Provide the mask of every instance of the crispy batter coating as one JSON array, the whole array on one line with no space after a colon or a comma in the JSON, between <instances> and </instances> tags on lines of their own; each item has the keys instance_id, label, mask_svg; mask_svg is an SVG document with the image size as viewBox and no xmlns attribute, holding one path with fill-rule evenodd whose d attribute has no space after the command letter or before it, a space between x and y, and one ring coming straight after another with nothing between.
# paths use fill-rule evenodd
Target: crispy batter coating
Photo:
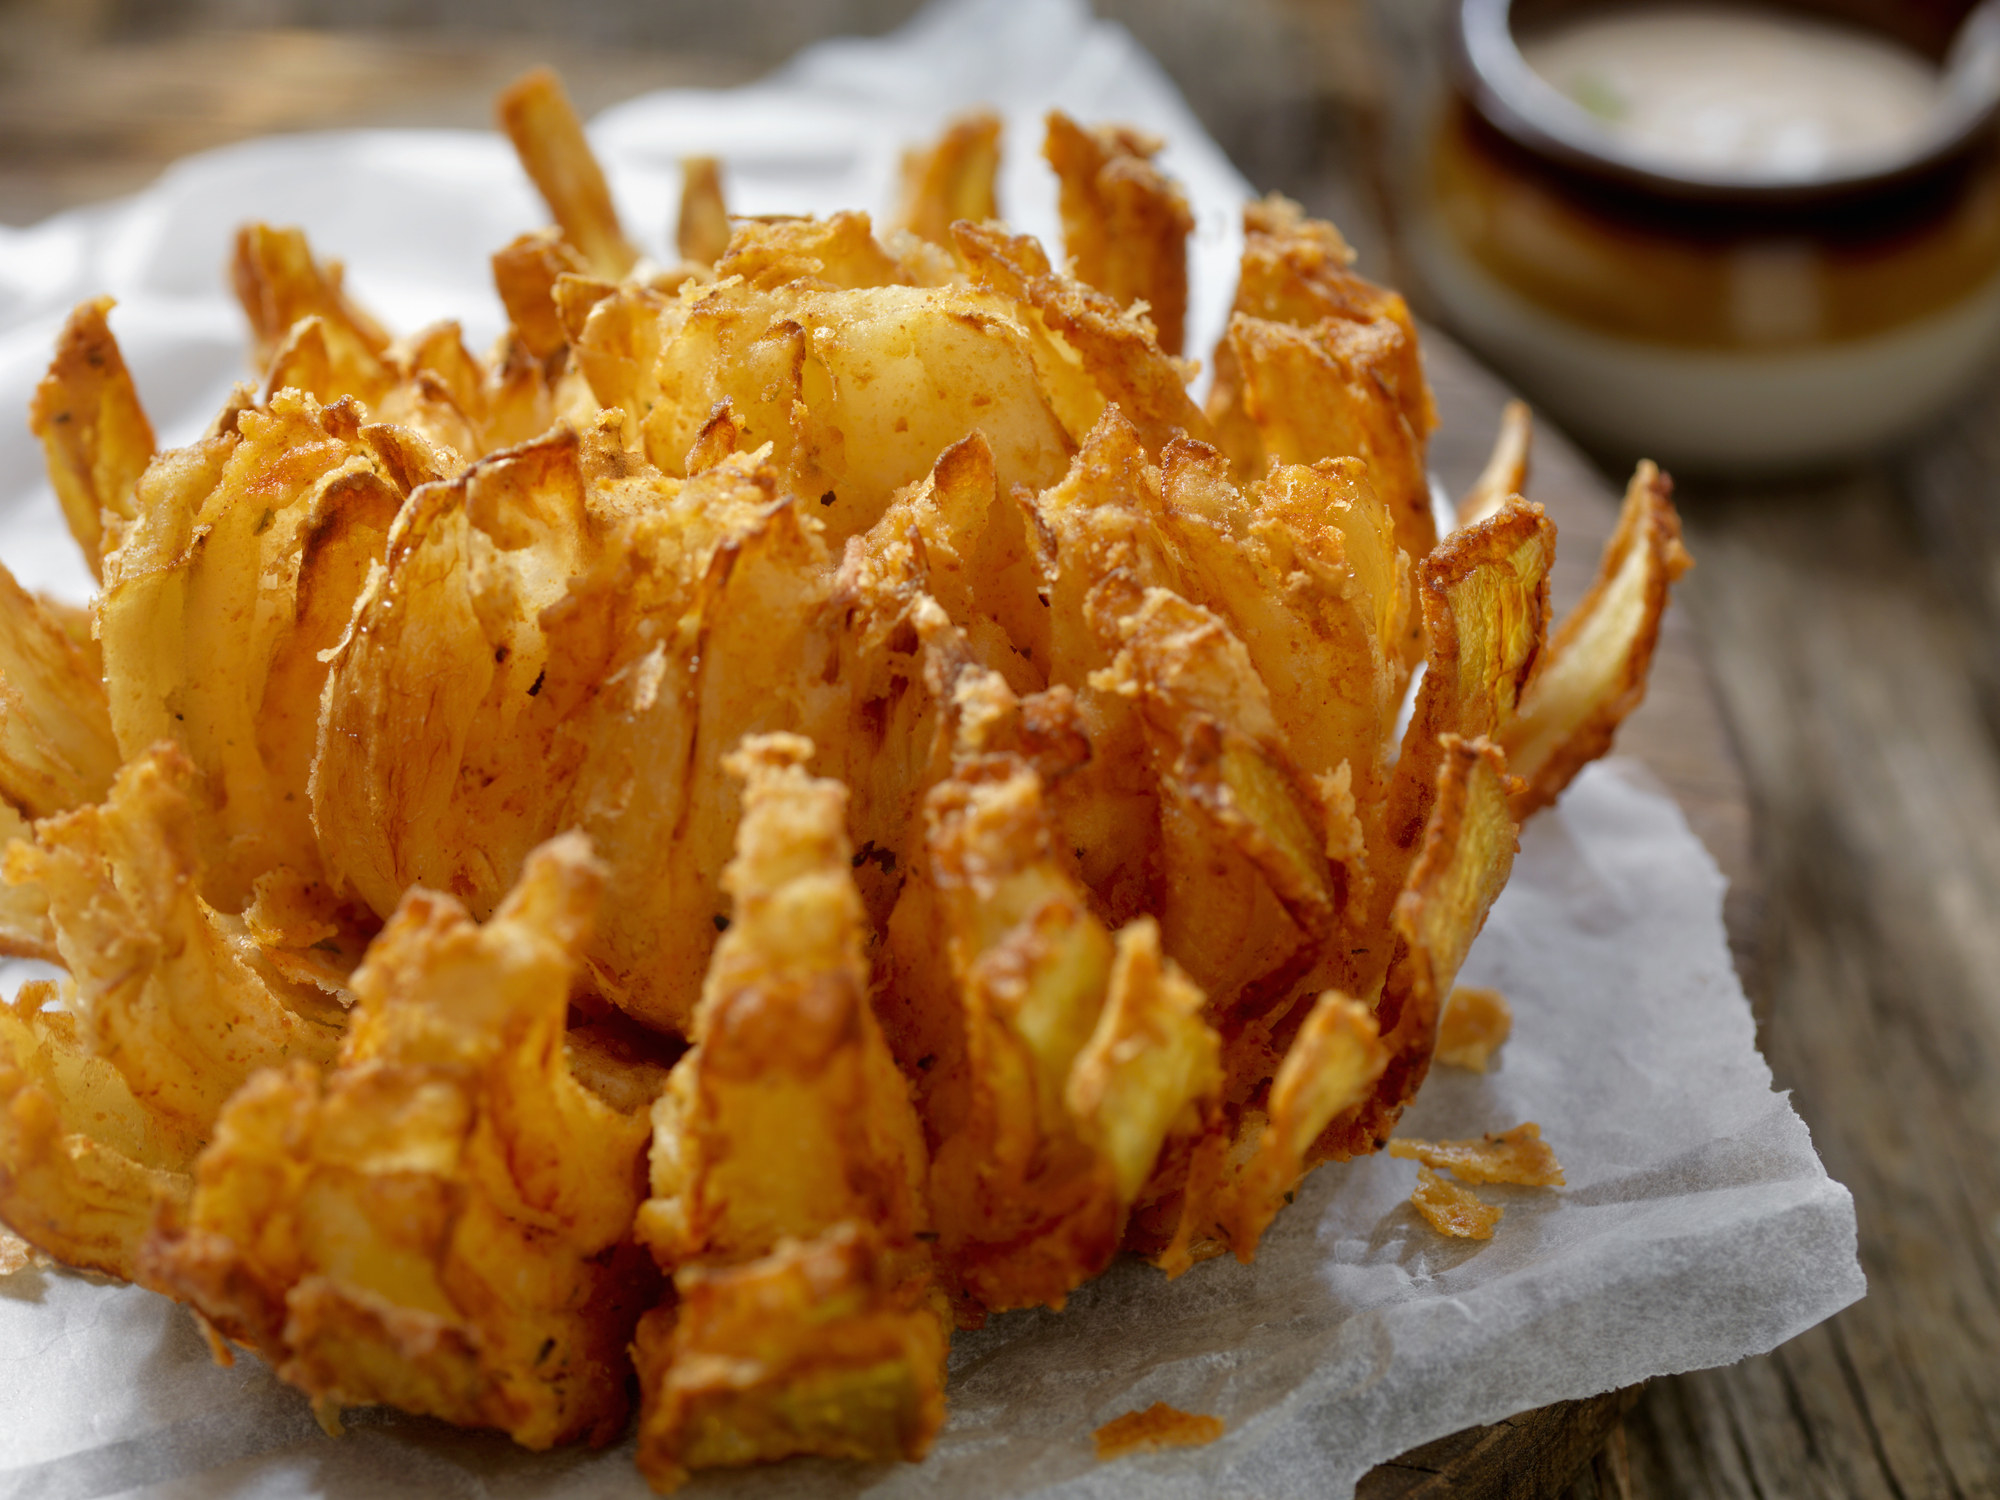
<instances>
[{"instance_id":1,"label":"crispy batter coating","mask_svg":"<svg viewBox=\"0 0 2000 1500\"><path fill-rule=\"evenodd\" d=\"M465 349L458 324L446 320L395 340L342 292L338 264L319 265L299 231L251 225L239 234L238 291L259 337L259 366L264 372L262 406L270 406L284 390L299 392L330 408L344 399L357 402L368 415L419 434L427 445L447 455L446 468L454 472L470 460L539 435L561 416L576 415L582 380L573 373L553 295L553 283L584 263L553 231L521 237L493 257L494 282L510 315L510 329L484 362Z\"/></svg>"},{"instance_id":2,"label":"crispy batter coating","mask_svg":"<svg viewBox=\"0 0 2000 1500\"><path fill-rule=\"evenodd\" d=\"M1507 1001L1500 991L1481 987L1455 986L1450 992L1440 1019L1435 1062L1483 1073L1512 1031L1512 1013Z\"/></svg>"},{"instance_id":3,"label":"crispy batter coating","mask_svg":"<svg viewBox=\"0 0 2000 1500\"><path fill-rule=\"evenodd\" d=\"M1518 827L1510 813L1504 755L1488 740L1445 735L1434 803L1418 855L1392 913L1394 952L1374 1014L1391 1058L1373 1095L1351 1119L1337 1119L1322 1136L1317 1150L1325 1160L1379 1151L1401 1113L1424 1081L1434 1049L1439 1016L1459 969L1509 875L1518 845Z\"/></svg>"},{"instance_id":4,"label":"crispy batter coating","mask_svg":"<svg viewBox=\"0 0 2000 1500\"><path fill-rule=\"evenodd\" d=\"M555 284L565 274L582 274L588 269L581 255L553 228L522 235L492 256L493 281L513 327L529 354L545 361L567 351L567 335L555 304Z\"/></svg>"},{"instance_id":5,"label":"crispy batter coating","mask_svg":"<svg viewBox=\"0 0 2000 1500\"><path fill-rule=\"evenodd\" d=\"M838 240L810 247L818 271L766 288L767 275L733 281L738 250L763 254L749 225L718 269L724 279L711 286L689 283L644 334L659 350L651 372L628 397L585 361L599 400L642 410L645 453L666 474L680 474L720 401L729 400L744 452L766 443L790 493L818 503L815 515L836 542L873 526L901 486L923 479L941 453L977 427L992 448L1001 486L1039 488L1061 477L1072 442L1041 394L1024 314L1005 299L968 288L873 283L843 286L845 248ZM856 268L868 276L899 275L884 256L882 266ZM795 226L762 226L767 240ZM856 226L867 247L866 220Z\"/></svg>"},{"instance_id":6,"label":"crispy batter coating","mask_svg":"<svg viewBox=\"0 0 2000 1500\"><path fill-rule=\"evenodd\" d=\"M1072 1063L1065 1087L1065 1103L1083 1138L1110 1164L1118 1197L1128 1205L1139 1196L1169 1135L1193 1133L1200 1105L1216 1097L1222 1081L1218 1037L1202 1018L1205 996L1161 951L1157 923L1141 917L1119 930L1106 1000L1093 1034Z\"/></svg>"},{"instance_id":7,"label":"crispy batter coating","mask_svg":"<svg viewBox=\"0 0 2000 1500\"><path fill-rule=\"evenodd\" d=\"M191 1188L188 1153L162 1132L120 1072L92 1049L90 1037L56 985L29 982L0 1013L0 1217L27 1242L67 1264L145 1283L138 1254L159 1201L184 1201Z\"/></svg>"},{"instance_id":8,"label":"crispy batter coating","mask_svg":"<svg viewBox=\"0 0 2000 1500\"><path fill-rule=\"evenodd\" d=\"M1349 455L1367 460L1373 483L1394 517L1397 544L1413 569L1437 543L1424 464L1425 442L1436 420L1419 362L1414 324L1401 296L1372 285L1348 270L1353 254L1331 225L1306 219L1297 205L1275 195L1245 209L1245 248L1233 318L1214 354L1215 376L1206 410L1218 443L1244 480L1261 474L1271 461L1306 464ZM1421 658L1424 642L1418 620L1412 617L1402 650L1411 666Z\"/></svg>"},{"instance_id":9,"label":"crispy batter coating","mask_svg":"<svg viewBox=\"0 0 2000 1500\"><path fill-rule=\"evenodd\" d=\"M1542 662L1547 638L1549 572L1554 560L1555 531L1539 507L1514 500L1486 520L1453 533L1426 558L1420 571L1420 592L1428 650L1427 668L1390 786L1376 868L1381 878L1365 925L1376 932L1401 882L1397 877L1414 856L1434 798L1447 734L1469 739L1502 735L1515 716L1523 692Z\"/></svg>"},{"instance_id":10,"label":"crispy batter coating","mask_svg":"<svg viewBox=\"0 0 2000 1500\"><path fill-rule=\"evenodd\" d=\"M751 737L725 763L744 791L736 854L722 877L729 902L728 926L715 947L694 1023L694 1046L679 1063L653 1111L652 1194L639 1213L637 1232L668 1271L691 1263L732 1264L771 1252L786 1237L807 1241L845 1220L874 1225L886 1254L901 1251L922 1275L918 1239L931 1229L924 1184L930 1161L909 1095L870 1010L865 915L855 884L843 786L805 773L811 742L782 734Z\"/></svg>"},{"instance_id":11,"label":"crispy batter coating","mask_svg":"<svg viewBox=\"0 0 2000 1500\"><path fill-rule=\"evenodd\" d=\"M1436 426L1436 417L1419 355L1415 323L1401 294L1371 283L1351 271L1354 254L1331 223L1308 218L1297 204L1276 193L1245 206L1243 218L1245 241L1234 309L1249 316L1299 327L1311 327L1330 319L1354 324L1393 323L1402 335L1384 379L1411 431L1421 439Z\"/></svg>"},{"instance_id":12,"label":"crispy batter coating","mask_svg":"<svg viewBox=\"0 0 2000 1500\"><path fill-rule=\"evenodd\" d=\"M1226 1430L1221 1420L1209 1415L1184 1412L1163 1402L1156 1402L1142 1411L1130 1412L1100 1426L1093 1434L1095 1454L1099 1462L1108 1462L1132 1453L1156 1451L1176 1447L1201 1446L1216 1440Z\"/></svg>"},{"instance_id":13,"label":"crispy batter coating","mask_svg":"<svg viewBox=\"0 0 2000 1500\"><path fill-rule=\"evenodd\" d=\"M719 163L714 157L694 156L681 159L682 185L676 231L676 246L685 261L713 266L727 251L731 234Z\"/></svg>"},{"instance_id":14,"label":"crispy batter coating","mask_svg":"<svg viewBox=\"0 0 2000 1500\"><path fill-rule=\"evenodd\" d=\"M1583 767L1609 750L1618 725L1642 702L1671 586L1693 563L1682 542L1679 517L1671 502L1671 482L1650 463L1641 463L1628 489L1616 531L1606 548L1594 587L1560 626L1548 648L1546 665L1526 690L1517 717L1500 731L1513 770L1527 785L1516 797L1516 817L1523 819L1552 802Z\"/></svg>"},{"instance_id":15,"label":"crispy batter coating","mask_svg":"<svg viewBox=\"0 0 2000 1500\"><path fill-rule=\"evenodd\" d=\"M365 402L377 399L392 377L384 358L392 341L381 325L346 295L339 262L318 263L312 255L301 230L250 223L237 232L233 270L235 292L252 330L256 367L269 370L301 319L318 318L320 349L315 358L326 373L317 394L327 402L347 394Z\"/></svg>"},{"instance_id":16,"label":"crispy batter coating","mask_svg":"<svg viewBox=\"0 0 2000 1500\"><path fill-rule=\"evenodd\" d=\"M1044 249L1030 237L1011 234L1003 226L962 221L952 226L953 243L976 285L1012 302L1042 335L1032 345L1038 370L1052 404L1075 442L1099 422L1107 405L1116 403L1141 434L1148 452L1156 454L1177 436L1208 437L1207 422L1186 391L1187 370L1164 351L1151 321L1089 286L1054 273Z\"/></svg>"},{"instance_id":17,"label":"crispy batter coating","mask_svg":"<svg viewBox=\"0 0 2000 1500\"><path fill-rule=\"evenodd\" d=\"M67 515L104 588L93 617L0 585L0 951L55 958L70 974L0 1012L0 1220L48 1254L171 1291L309 1393L330 1425L344 1404L381 1401L545 1444L616 1435L637 1363L641 1466L655 1485L798 1452L876 1461L920 1456L940 1424L949 1325L1063 1299L1123 1246L1175 1273L1215 1253L1244 1257L1314 1166L1382 1149L1433 1060L1484 1062L1499 1038L1444 1002L1512 862L1518 819L1555 796L1637 701L1681 549L1664 479L1642 467L1596 589L1549 645L1550 524L1523 499L1528 419L1511 411L1461 530L1436 543L1423 465L1433 414L1406 306L1353 274L1339 234L1276 197L1249 208L1238 298L1204 412L1178 359L1188 214L1135 131L1049 122L1073 275L991 218L997 121L965 121L919 161L905 227L879 237L865 213L729 222L714 171L688 163L680 267L640 267L572 109L545 73L510 89L501 111L560 228L518 238L492 261L510 328L484 360L445 322L392 339L293 230L243 229L233 265L261 370L195 443L159 456L98 302L77 310L34 410ZM1498 1139L1397 1147L1493 1180L1561 1180L1532 1126ZM1500 1212L1425 1170L1417 1206L1457 1231L1490 1234ZM1396 714L1419 662L1426 673L1400 748Z\"/></svg>"},{"instance_id":18,"label":"crispy batter coating","mask_svg":"<svg viewBox=\"0 0 2000 1500\"><path fill-rule=\"evenodd\" d=\"M979 110L954 119L929 147L906 150L901 163L901 202L895 218L898 225L927 241L944 247L951 244L951 225L958 220L982 222L1000 217L995 185L1000 159L1002 120L991 111Z\"/></svg>"},{"instance_id":19,"label":"crispy batter coating","mask_svg":"<svg viewBox=\"0 0 2000 1500\"><path fill-rule=\"evenodd\" d=\"M569 242L597 275L615 280L627 274L639 258L624 234L600 167L583 134L583 126L553 70L542 68L530 72L504 90L496 102L496 114L527 172Z\"/></svg>"},{"instance_id":20,"label":"crispy batter coating","mask_svg":"<svg viewBox=\"0 0 2000 1500\"><path fill-rule=\"evenodd\" d=\"M628 1231L640 1197L646 1114L614 1110L571 1076L562 1047L565 1009L604 876L582 837L568 834L537 851L499 911L482 927L449 897L413 890L355 975L356 1019L336 1068L325 1076L299 1065L262 1073L231 1100L196 1168L195 1193L183 1213L165 1217L147 1250L149 1271L231 1338L252 1345L326 1411L383 1401L464 1425L499 1427L528 1447L616 1437L626 1418L624 1347L648 1293Z\"/></svg>"},{"instance_id":21,"label":"crispy batter coating","mask_svg":"<svg viewBox=\"0 0 2000 1500\"><path fill-rule=\"evenodd\" d=\"M640 1465L657 1487L672 1488L688 1470L806 1452L875 1459L920 1456L942 1417L942 1362L949 1319L932 1277L926 1146L907 1090L869 1005L865 913L854 880L843 787L804 772L813 746L795 735L750 737L726 764L744 790L736 853L724 875L731 916L711 960L689 1050L653 1109L652 1195L638 1213L637 1233L674 1278L680 1301L650 1314L635 1351L643 1386ZM786 1309L801 1302L815 1311L786 1318Z\"/></svg>"},{"instance_id":22,"label":"crispy batter coating","mask_svg":"<svg viewBox=\"0 0 2000 1500\"><path fill-rule=\"evenodd\" d=\"M1551 1148L1541 1139L1539 1127L1531 1121L1501 1134L1487 1134L1477 1141L1431 1142L1407 1139L1392 1140L1388 1147L1390 1156L1419 1160L1429 1169L1448 1170L1467 1183L1501 1183L1543 1187L1564 1185L1564 1173Z\"/></svg>"},{"instance_id":23,"label":"crispy batter coating","mask_svg":"<svg viewBox=\"0 0 2000 1500\"><path fill-rule=\"evenodd\" d=\"M1380 1037L1376 1017L1368 1007L1334 990L1319 996L1286 1052L1270 1087L1261 1132L1245 1129L1242 1137L1255 1145L1255 1154L1228 1187L1220 1209L1223 1233L1240 1258L1249 1261L1265 1228L1296 1189L1311 1164L1308 1152L1335 1118L1361 1106L1388 1065L1391 1055Z\"/></svg>"},{"instance_id":24,"label":"crispy batter coating","mask_svg":"<svg viewBox=\"0 0 2000 1500\"><path fill-rule=\"evenodd\" d=\"M240 910L257 875L280 864L313 879L320 868L305 792L316 739L319 696L327 671L319 657L343 632L371 555L377 554L403 497L358 427L352 402L322 409L312 398L288 390L264 407L239 410L227 428L151 469L139 490L139 512L122 544L108 559L99 616L111 718L120 748L129 758L159 740L176 741L206 779L216 805L207 836L214 845L206 895L225 910Z\"/></svg>"},{"instance_id":25,"label":"crispy batter coating","mask_svg":"<svg viewBox=\"0 0 2000 1500\"><path fill-rule=\"evenodd\" d=\"M46 819L35 825L33 841L9 844L1 868L9 885L35 885L46 901L55 950L75 983L72 1002L92 1051L114 1064L162 1141L183 1161L202 1145L225 1100L257 1070L294 1061L320 1067L330 1061L342 1030L341 1009L316 986L285 979L236 920L219 913L203 899L198 777L191 763L169 743L137 756L120 771L105 802Z\"/></svg>"},{"instance_id":26,"label":"crispy batter coating","mask_svg":"<svg viewBox=\"0 0 2000 1500\"><path fill-rule=\"evenodd\" d=\"M1188 293L1186 243L1194 225L1192 213L1183 190L1152 163L1165 143L1157 137L1122 125L1081 126L1060 111L1048 112L1043 154L1057 175L1065 251L1071 275L1128 309L1141 302L1155 327L1161 349L1170 355L1182 354ZM994 215L967 214L954 216L976 219Z\"/></svg>"},{"instance_id":27,"label":"crispy batter coating","mask_svg":"<svg viewBox=\"0 0 2000 1500\"><path fill-rule=\"evenodd\" d=\"M905 888L905 899L946 932L949 979L930 969L932 992L956 990L961 1024L923 1071L935 1074L922 1098L928 1132L938 1143L931 1181L940 1245L962 1321L976 1323L986 1310L1061 1302L1072 1288L1102 1268L1119 1242L1126 1213L1169 1138L1198 1126L1219 1085L1218 1041L1203 1019L1201 991L1161 955L1153 923L1136 922L1113 936L1097 921L1063 860L1040 777L1020 754L989 751L961 755L929 798L926 878ZM925 941L920 932L891 918L889 941ZM925 966L906 957L902 971L922 975Z\"/></svg>"},{"instance_id":28,"label":"crispy batter coating","mask_svg":"<svg viewBox=\"0 0 2000 1500\"><path fill-rule=\"evenodd\" d=\"M59 336L51 368L38 386L29 410L29 427L43 444L48 471L66 520L94 576L102 579L102 560L134 515L133 491L155 452L155 438L119 349L105 321L113 299L102 297L77 305Z\"/></svg>"},{"instance_id":29,"label":"crispy batter coating","mask_svg":"<svg viewBox=\"0 0 2000 1500\"><path fill-rule=\"evenodd\" d=\"M0 1277L12 1276L23 1271L45 1269L55 1264L53 1258L10 1230L0 1229Z\"/></svg>"},{"instance_id":30,"label":"crispy batter coating","mask_svg":"<svg viewBox=\"0 0 2000 1500\"><path fill-rule=\"evenodd\" d=\"M810 1241L784 1240L766 1257L722 1269L686 1268L675 1277L679 1303L646 1315L634 1351L644 1388L637 1463L654 1488L665 1493L685 1482L693 1469L743 1466L803 1454L879 1462L921 1459L943 1422L946 1333L936 1316L890 1268L872 1229L849 1221Z\"/></svg>"},{"instance_id":31,"label":"crispy batter coating","mask_svg":"<svg viewBox=\"0 0 2000 1500\"><path fill-rule=\"evenodd\" d=\"M1532 433L1532 412L1525 402L1511 399L1503 409L1500 430L1488 462L1458 506L1456 519L1459 526L1469 526L1490 517L1510 498L1524 494L1527 484Z\"/></svg>"},{"instance_id":32,"label":"crispy batter coating","mask_svg":"<svg viewBox=\"0 0 2000 1500\"><path fill-rule=\"evenodd\" d=\"M103 799L121 760L112 728L99 660L94 660L87 637L80 643L49 604L26 591L0 566L0 797L27 819L44 817Z\"/></svg>"},{"instance_id":33,"label":"crispy batter coating","mask_svg":"<svg viewBox=\"0 0 2000 1500\"><path fill-rule=\"evenodd\" d=\"M1077 1134L1065 1097L1073 1066L1096 1030L1117 950L1111 937L1090 913L1080 890L1059 864L1038 776L1015 756L991 756L958 766L929 796L928 869L962 1014L963 1056L936 1064L948 1068L927 1099L938 1146L931 1182L942 1255L955 1279L954 1294L975 1306L996 1310L1061 1300L1072 1287L1101 1268L1116 1248L1119 1210L1099 1172L1099 1159Z\"/></svg>"},{"instance_id":34,"label":"crispy batter coating","mask_svg":"<svg viewBox=\"0 0 2000 1500\"><path fill-rule=\"evenodd\" d=\"M1411 1199L1413 1205L1434 1230L1447 1236L1480 1240L1490 1239L1504 1213L1502 1206L1485 1202L1467 1188L1438 1176L1428 1166L1419 1168L1419 1181Z\"/></svg>"}]
</instances>

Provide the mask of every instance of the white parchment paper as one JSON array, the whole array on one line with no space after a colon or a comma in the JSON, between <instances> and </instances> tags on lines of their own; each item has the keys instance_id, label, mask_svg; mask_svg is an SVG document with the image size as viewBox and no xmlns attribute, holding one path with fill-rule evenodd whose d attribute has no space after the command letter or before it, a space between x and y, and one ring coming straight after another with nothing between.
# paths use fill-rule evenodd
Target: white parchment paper
<instances>
[{"instance_id":1,"label":"white parchment paper","mask_svg":"<svg viewBox=\"0 0 2000 1500\"><path fill-rule=\"evenodd\" d=\"M1525 832L1520 860L1463 977L1502 988L1514 1001L1517 1031L1491 1074L1435 1070L1402 1132L1451 1138L1538 1120L1568 1170L1565 1190L1487 1189L1507 1210L1486 1244L1440 1239L1407 1206L1416 1166L1379 1157L1318 1172L1269 1232L1255 1266L1211 1261L1171 1284L1142 1264L1120 1262L1058 1314L1011 1314L953 1343L950 1423L926 1465L866 1468L809 1461L696 1481L689 1495L1343 1496L1371 1464L1469 1424L1767 1350L1863 1295L1852 1208L1761 1060L1721 927L1722 879L1672 802L1638 767L1614 761L1594 768ZM245 332L222 273L234 225L248 217L304 224L319 252L344 258L356 293L395 327L457 316L476 345L502 326L486 270L489 253L545 216L501 139L479 133L346 132L263 141L183 161L141 196L0 235L0 556L24 581L80 600L89 589L20 416L71 303L107 290L121 301L111 320L165 443L198 433L243 370ZM959 109L991 102L1008 118L1004 211L1053 242L1054 187L1035 154L1046 107L1154 128L1197 209L1191 348L1211 345L1231 296L1243 184L1145 53L1074 0L951 0L883 41L825 44L752 89L651 95L608 112L592 128L631 232L663 257L684 153L723 156L733 206L746 213L889 206L897 152ZM528 1455L501 1439L390 1413L351 1413L346 1439L324 1438L301 1400L252 1357L218 1370L184 1313L153 1295L57 1271L0 1279L0 1496L640 1496L629 1448ZM1091 1429L1155 1399L1225 1419L1227 1434L1211 1447L1094 1463Z\"/></svg>"}]
</instances>

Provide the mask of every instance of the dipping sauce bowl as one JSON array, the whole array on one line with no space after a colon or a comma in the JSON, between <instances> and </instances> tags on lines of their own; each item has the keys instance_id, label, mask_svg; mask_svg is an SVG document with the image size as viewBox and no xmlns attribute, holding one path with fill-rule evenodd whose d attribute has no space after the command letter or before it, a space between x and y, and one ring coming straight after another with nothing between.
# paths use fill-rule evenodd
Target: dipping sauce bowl
<instances>
[{"instance_id":1,"label":"dipping sauce bowl","mask_svg":"<svg viewBox=\"0 0 2000 1500\"><path fill-rule=\"evenodd\" d=\"M1682 470L1741 472L1819 466L1906 438L1949 403L2000 350L2000 157L1992 143L2000 92L2000 0L1827 0L1760 7L1581 0L1456 0L1450 12L1450 84L1417 148L1405 239L1424 286L1452 324L1584 440L1622 454L1644 452Z\"/></svg>"}]
</instances>

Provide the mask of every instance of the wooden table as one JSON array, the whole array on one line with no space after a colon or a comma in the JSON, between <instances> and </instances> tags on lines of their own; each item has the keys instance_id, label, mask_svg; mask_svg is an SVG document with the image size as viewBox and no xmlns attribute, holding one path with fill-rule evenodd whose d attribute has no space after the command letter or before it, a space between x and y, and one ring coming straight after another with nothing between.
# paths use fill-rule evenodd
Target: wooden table
<instances>
[{"instance_id":1,"label":"wooden table","mask_svg":"<svg viewBox=\"0 0 2000 1500\"><path fill-rule=\"evenodd\" d=\"M1749 799L1687 607L1677 601L1665 622L1646 701L1621 730L1615 750L1646 763L1670 789L1730 882L1724 918L1740 972L1754 972L1760 923L1759 883L1751 860ZM1358 1500L1539 1500L1629 1472L1628 1444L1621 1422L1643 1397L1637 1389L1525 1412L1503 1423L1468 1430L1410 1452L1371 1471L1358 1488ZM1559 528L1552 594L1559 618L1588 587L1615 517L1616 488L1561 433L1542 422L1536 437L1528 497L1543 504ZM1432 468L1451 494L1462 494L1485 461L1508 389L1459 345L1434 328L1424 331L1425 362L1441 418L1431 449ZM1610 1492L1622 1496L1628 1479L1616 1479Z\"/></svg>"},{"instance_id":2,"label":"wooden table","mask_svg":"<svg viewBox=\"0 0 2000 1500\"><path fill-rule=\"evenodd\" d=\"M1782 1500L1829 1495L1891 1500L2000 1494L2000 725L2000 380L1908 451L1840 473L1792 483L1684 486L1679 497L1696 568L1681 586L1683 649L1662 656L1653 694L1620 743L1658 768L1734 883L1726 916L1778 1087L1789 1088L1829 1171L1855 1194L1868 1298L1767 1356L1540 1414L1404 1458L1452 1472L1397 1488L1381 1469L1369 1478L1378 1496L1560 1494L1554 1474L1593 1425L1608 1424L1611 1437L1570 1484L1569 1495ZM1448 411L1457 411L1461 356L1433 339L1431 366ZM1566 521L1569 453L1530 485ZM1722 706L1727 744L1683 719L1704 714L1702 661Z\"/></svg>"},{"instance_id":3,"label":"wooden table","mask_svg":"<svg viewBox=\"0 0 2000 1500\"><path fill-rule=\"evenodd\" d=\"M2000 391L1982 397L1920 457L1788 489L1682 492L1695 568L1668 623L1650 697L1621 740L1669 783L1733 883L1726 916L1773 1068L1813 1131L1829 1170L1855 1192L1870 1298L1767 1357L1462 1433L1373 1471L1367 1496L1755 1497L2000 1495L2000 752ZM586 108L662 83L738 81L743 63L510 42L417 44L285 31L49 51L0 75L0 222L18 222L145 181L172 154L267 131L366 122L484 124L494 83L551 50ZM1562 526L1557 602L1575 598L1609 523L1612 483L1545 426L1531 489ZM1503 389L1446 339L1426 346L1446 423L1433 449L1436 468L1458 490L1483 458Z\"/></svg>"}]
</instances>

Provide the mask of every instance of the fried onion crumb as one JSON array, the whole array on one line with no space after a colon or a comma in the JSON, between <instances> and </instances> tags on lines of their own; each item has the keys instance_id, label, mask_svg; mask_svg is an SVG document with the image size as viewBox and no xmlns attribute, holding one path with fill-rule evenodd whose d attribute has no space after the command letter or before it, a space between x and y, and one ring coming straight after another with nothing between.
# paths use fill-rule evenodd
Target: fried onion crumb
<instances>
[{"instance_id":1,"label":"fried onion crumb","mask_svg":"<svg viewBox=\"0 0 2000 1500\"><path fill-rule=\"evenodd\" d=\"M1097 1460L1107 1462L1133 1453L1156 1451L1167 1448L1201 1446L1215 1441L1225 1431L1225 1423L1213 1416L1182 1411L1162 1402L1155 1402L1150 1408L1121 1415L1095 1430L1094 1437Z\"/></svg>"},{"instance_id":2,"label":"fried onion crumb","mask_svg":"<svg viewBox=\"0 0 2000 1500\"><path fill-rule=\"evenodd\" d=\"M1490 1239L1505 1210L1500 1205L1487 1203L1468 1189L1441 1177L1428 1167L1420 1167L1418 1185L1411 1198L1412 1203L1433 1229L1448 1236L1481 1240Z\"/></svg>"},{"instance_id":3,"label":"fried onion crumb","mask_svg":"<svg viewBox=\"0 0 2000 1500\"><path fill-rule=\"evenodd\" d=\"M52 1259L20 1236L0 1225L0 1277L10 1276L29 1269L42 1269L53 1265Z\"/></svg>"},{"instance_id":4,"label":"fried onion crumb","mask_svg":"<svg viewBox=\"0 0 2000 1500\"><path fill-rule=\"evenodd\" d=\"M1430 1168L1448 1170L1466 1183L1497 1183L1541 1187L1565 1185L1563 1170L1549 1145L1541 1139L1539 1126L1530 1121L1501 1134L1488 1134L1478 1140L1433 1142L1407 1139L1391 1141L1388 1150L1393 1157L1418 1160Z\"/></svg>"},{"instance_id":5,"label":"fried onion crumb","mask_svg":"<svg viewBox=\"0 0 2000 1500\"><path fill-rule=\"evenodd\" d=\"M1435 1056L1437 1063L1483 1073L1511 1033L1512 1017L1510 1005L1500 991L1488 988L1463 986L1452 989L1441 1016Z\"/></svg>"}]
</instances>

